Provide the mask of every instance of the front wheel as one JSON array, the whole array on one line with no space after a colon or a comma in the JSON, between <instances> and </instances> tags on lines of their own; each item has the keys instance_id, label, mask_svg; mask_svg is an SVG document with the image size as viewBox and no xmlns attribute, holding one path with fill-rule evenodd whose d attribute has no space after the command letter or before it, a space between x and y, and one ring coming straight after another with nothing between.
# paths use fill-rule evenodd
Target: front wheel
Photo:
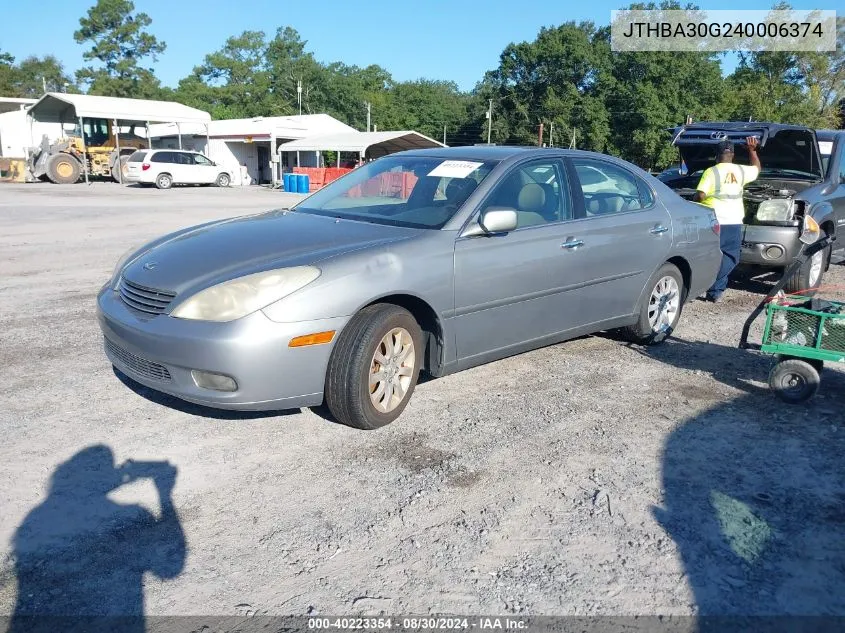
<instances>
[{"instance_id":1,"label":"front wheel","mask_svg":"<svg viewBox=\"0 0 845 633\"><path fill-rule=\"evenodd\" d=\"M831 250L831 246L828 247L816 253L802 264L802 266L790 277L785 286L785 291L789 294L803 294L807 296L813 296L816 290L820 285L827 265L829 261Z\"/></svg>"},{"instance_id":2,"label":"front wheel","mask_svg":"<svg viewBox=\"0 0 845 633\"><path fill-rule=\"evenodd\" d=\"M229 187L231 179L229 175L225 173L220 173L215 181L216 187Z\"/></svg>"},{"instance_id":3,"label":"front wheel","mask_svg":"<svg viewBox=\"0 0 845 633\"><path fill-rule=\"evenodd\" d=\"M632 342L645 345L651 345L660 343L670 336L677 324L683 308L684 288L683 278L679 270L674 264L664 263L652 277L646 287L646 295L642 305L637 323L624 329L622 334Z\"/></svg>"},{"instance_id":4,"label":"front wheel","mask_svg":"<svg viewBox=\"0 0 845 633\"><path fill-rule=\"evenodd\" d=\"M771 369L769 377L769 385L774 394L783 401L790 404L798 404L807 401L817 393L820 383L819 371L810 363L800 359L791 358L776 362Z\"/></svg>"},{"instance_id":5,"label":"front wheel","mask_svg":"<svg viewBox=\"0 0 845 633\"><path fill-rule=\"evenodd\" d=\"M325 391L326 405L336 420L351 427L367 430L372 430L386 425L398 418L411 398L418 379L423 352L422 331L414 317L405 309L391 304L377 304L366 308L353 317L341 333L330 359L327 373Z\"/></svg>"}]
</instances>

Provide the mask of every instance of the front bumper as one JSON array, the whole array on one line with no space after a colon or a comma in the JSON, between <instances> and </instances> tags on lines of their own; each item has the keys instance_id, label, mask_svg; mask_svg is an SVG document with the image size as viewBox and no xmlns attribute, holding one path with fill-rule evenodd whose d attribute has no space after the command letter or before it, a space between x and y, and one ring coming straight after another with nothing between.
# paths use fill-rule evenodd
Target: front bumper
<instances>
[{"instance_id":1,"label":"front bumper","mask_svg":"<svg viewBox=\"0 0 845 633\"><path fill-rule=\"evenodd\" d=\"M105 338L104 347L107 356L114 366L141 384L190 402L216 408L239 410L278 410L320 405L323 400L324 381L329 358L340 331L350 318L345 317L290 323L275 323L260 311L226 324L177 319L166 315L146 315L129 308L111 288L105 287L98 296L97 320ZM197 387L191 373L193 369L222 374L234 378L237 383L237 391L226 392ZM330 330L338 332L331 343L290 349L288 344L293 337Z\"/></svg>"},{"instance_id":2,"label":"front bumper","mask_svg":"<svg viewBox=\"0 0 845 633\"><path fill-rule=\"evenodd\" d=\"M802 244L799 239L799 227L789 226L744 225L740 258L740 263L745 264L772 267L785 267L792 263L802 250Z\"/></svg>"}]
</instances>

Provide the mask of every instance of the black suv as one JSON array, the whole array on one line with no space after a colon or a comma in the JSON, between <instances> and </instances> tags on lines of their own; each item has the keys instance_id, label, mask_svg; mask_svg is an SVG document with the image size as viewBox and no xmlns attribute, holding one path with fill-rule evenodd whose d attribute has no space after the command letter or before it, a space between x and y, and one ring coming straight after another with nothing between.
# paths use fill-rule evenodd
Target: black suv
<instances>
[{"instance_id":1,"label":"black suv","mask_svg":"<svg viewBox=\"0 0 845 633\"><path fill-rule=\"evenodd\" d=\"M692 199L703 170L716 163L716 146L722 140L731 140L735 145L735 163L749 164L746 137L755 136L761 141L758 152L763 168L757 180L747 185L744 194L745 214L740 264L783 270L795 259L803 246L798 237L803 233L845 234L845 130L814 131L808 127L755 122L701 122L672 129L672 143L679 148L682 164L680 172L667 171L659 178L683 197ZM845 238L841 237L831 247L810 259L789 281L786 287L787 292L799 292L817 288L830 264L845 260Z\"/></svg>"}]
</instances>

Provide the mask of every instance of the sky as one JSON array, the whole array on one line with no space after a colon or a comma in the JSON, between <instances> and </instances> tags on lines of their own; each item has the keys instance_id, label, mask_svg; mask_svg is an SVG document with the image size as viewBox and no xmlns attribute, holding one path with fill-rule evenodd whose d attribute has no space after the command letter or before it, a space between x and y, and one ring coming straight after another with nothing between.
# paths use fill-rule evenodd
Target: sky
<instances>
[{"instance_id":1,"label":"sky","mask_svg":"<svg viewBox=\"0 0 845 633\"><path fill-rule=\"evenodd\" d=\"M279 26L293 26L319 61L362 66L377 64L388 70L396 81L424 78L454 80L462 90L471 90L484 73L497 67L500 53L509 43L533 40L542 26L554 26L570 20L591 20L599 24L609 24L611 11L631 3L610 1L526 3L510 0L423 0L407 3L394 0L331 0L295 2L284 0L135 0L136 10L145 12L153 19L149 31L168 45L153 68L164 85L173 86L202 62L205 55L220 48L227 37L249 30L263 30L271 37ZM72 40L80 19L95 0L48 0L40 5L49 8L35 17L29 2L7 2L0 27L0 49L21 59L29 55L55 54L70 72L82 67L85 47ZM775 1L747 0L738 8L736 0L698 1L703 9L769 9ZM791 1L794 9L833 9L836 2ZM722 64L728 73L736 65L733 57Z\"/></svg>"}]
</instances>

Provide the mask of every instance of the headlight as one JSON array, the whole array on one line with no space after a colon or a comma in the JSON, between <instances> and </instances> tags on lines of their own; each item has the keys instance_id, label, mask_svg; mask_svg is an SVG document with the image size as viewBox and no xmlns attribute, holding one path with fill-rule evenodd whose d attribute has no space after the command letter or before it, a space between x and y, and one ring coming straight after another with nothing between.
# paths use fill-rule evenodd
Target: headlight
<instances>
[{"instance_id":1,"label":"headlight","mask_svg":"<svg viewBox=\"0 0 845 633\"><path fill-rule=\"evenodd\" d=\"M761 202L756 213L756 219L763 222L779 221L784 222L792 219L793 203L792 199L772 199Z\"/></svg>"},{"instance_id":2,"label":"headlight","mask_svg":"<svg viewBox=\"0 0 845 633\"><path fill-rule=\"evenodd\" d=\"M222 322L232 321L257 311L289 295L315 280L320 274L320 270L314 267L303 266L267 271L245 276L210 287L194 295L176 307L170 315L178 318Z\"/></svg>"}]
</instances>

